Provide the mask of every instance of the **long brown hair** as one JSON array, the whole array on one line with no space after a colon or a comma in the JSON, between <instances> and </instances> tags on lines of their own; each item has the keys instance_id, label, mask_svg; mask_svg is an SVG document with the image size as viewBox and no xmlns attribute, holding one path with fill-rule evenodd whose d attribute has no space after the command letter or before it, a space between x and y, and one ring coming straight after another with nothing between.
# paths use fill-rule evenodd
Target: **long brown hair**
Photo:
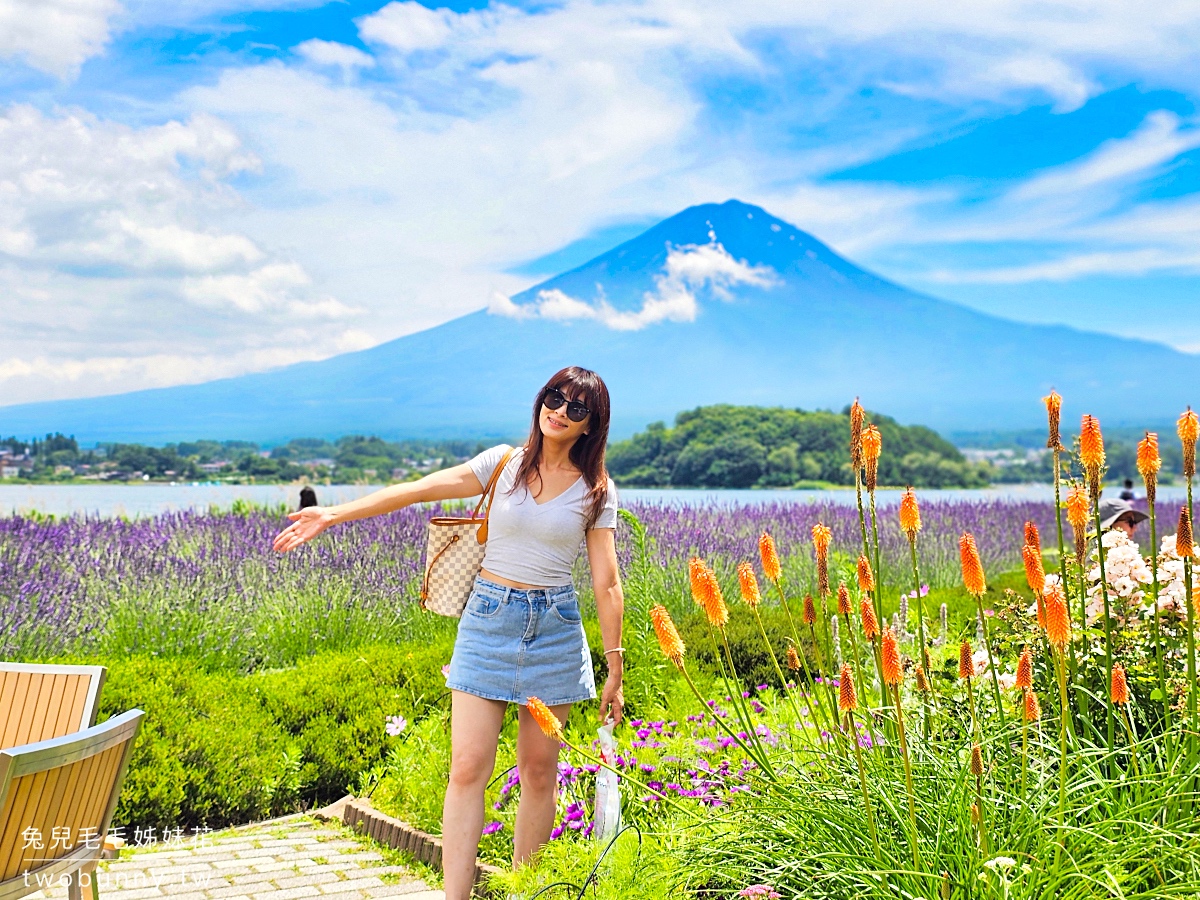
<instances>
[{"instance_id":1,"label":"long brown hair","mask_svg":"<svg viewBox=\"0 0 1200 900\"><path fill-rule=\"evenodd\" d=\"M599 375L590 370L571 365L555 373L535 396L530 434L524 446L524 453L510 493L521 485L530 486L535 478L541 483L538 467L542 458L543 436L540 425L542 398L547 390L569 388L572 397L589 408L590 414L587 432L580 435L569 451L569 459L580 471L589 489L588 496L590 503L586 519L586 529L592 527L607 502L608 476L605 464L605 455L610 419L610 402L608 389Z\"/></svg>"}]
</instances>

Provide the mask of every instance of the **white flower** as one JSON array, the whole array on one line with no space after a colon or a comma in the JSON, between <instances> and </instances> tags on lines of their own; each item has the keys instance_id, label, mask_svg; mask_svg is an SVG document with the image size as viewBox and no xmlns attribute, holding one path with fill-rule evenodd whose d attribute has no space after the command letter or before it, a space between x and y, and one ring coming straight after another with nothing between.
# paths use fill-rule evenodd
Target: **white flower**
<instances>
[{"instance_id":1,"label":"white flower","mask_svg":"<svg viewBox=\"0 0 1200 900\"><path fill-rule=\"evenodd\" d=\"M1007 672L998 676L998 682L1001 689L1008 690L1014 688L1016 683L1016 678L1015 674Z\"/></svg>"},{"instance_id":2,"label":"white flower","mask_svg":"<svg viewBox=\"0 0 1200 900\"><path fill-rule=\"evenodd\" d=\"M1016 860L1008 857L999 856L986 861L982 864L986 867L994 869L998 867L1007 869L1016 866Z\"/></svg>"},{"instance_id":3,"label":"white flower","mask_svg":"<svg viewBox=\"0 0 1200 900\"><path fill-rule=\"evenodd\" d=\"M980 649L973 652L972 657L972 661L975 675L982 675L987 671L989 663L988 652L986 649Z\"/></svg>"}]
</instances>

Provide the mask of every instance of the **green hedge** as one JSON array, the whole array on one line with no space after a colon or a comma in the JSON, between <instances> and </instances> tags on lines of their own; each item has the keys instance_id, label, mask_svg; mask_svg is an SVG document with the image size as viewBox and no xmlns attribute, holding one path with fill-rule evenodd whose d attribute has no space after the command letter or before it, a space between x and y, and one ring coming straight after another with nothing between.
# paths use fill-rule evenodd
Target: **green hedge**
<instances>
[{"instance_id":1,"label":"green hedge","mask_svg":"<svg viewBox=\"0 0 1200 900\"><path fill-rule=\"evenodd\" d=\"M359 774L384 759L390 739L384 728L387 715L403 715L412 723L437 703L449 702L440 667L450 660L453 635L432 641L400 646L370 646L357 651L321 653L292 668L246 675L206 672L189 659L144 657L86 661L109 666L108 678L101 695L99 722L136 706L146 712L126 777L113 824L127 826L222 826L261 819L331 802L346 793Z\"/></svg>"}]
</instances>

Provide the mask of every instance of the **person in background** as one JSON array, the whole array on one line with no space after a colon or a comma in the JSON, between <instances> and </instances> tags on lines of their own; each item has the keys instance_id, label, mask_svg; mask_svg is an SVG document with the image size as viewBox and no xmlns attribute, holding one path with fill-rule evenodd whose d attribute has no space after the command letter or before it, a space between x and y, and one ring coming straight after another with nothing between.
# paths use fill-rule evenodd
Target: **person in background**
<instances>
[{"instance_id":1,"label":"person in background","mask_svg":"<svg viewBox=\"0 0 1200 900\"><path fill-rule=\"evenodd\" d=\"M303 509L318 506L317 498L313 487L306 485L300 489L300 496L299 509Z\"/></svg>"},{"instance_id":2,"label":"person in background","mask_svg":"<svg viewBox=\"0 0 1200 900\"><path fill-rule=\"evenodd\" d=\"M1119 495L1119 498L1124 501L1131 502L1136 498L1133 489L1133 483L1131 479L1125 479L1124 482L1123 489Z\"/></svg>"},{"instance_id":3,"label":"person in background","mask_svg":"<svg viewBox=\"0 0 1200 900\"><path fill-rule=\"evenodd\" d=\"M1136 525L1150 517L1146 514L1134 509L1123 497L1117 499L1109 498L1101 498L1099 505L1101 530L1119 529L1125 532L1128 537L1133 541Z\"/></svg>"}]
</instances>

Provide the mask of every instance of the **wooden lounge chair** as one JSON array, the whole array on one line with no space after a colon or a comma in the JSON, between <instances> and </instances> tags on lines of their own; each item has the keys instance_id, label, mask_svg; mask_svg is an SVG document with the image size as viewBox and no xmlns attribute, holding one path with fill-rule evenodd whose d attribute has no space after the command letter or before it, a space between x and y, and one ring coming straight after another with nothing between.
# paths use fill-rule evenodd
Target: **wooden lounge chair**
<instances>
[{"instance_id":1,"label":"wooden lounge chair","mask_svg":"<svg viewBox=\"0 0 1200 900\"><path fill-rule=\"evenodd\" d=\"M63 875L69 876L68 891L70 900L81 900L80 872L94 872L117 802L133 744L144 713L136 708L84 730L48 740L0 751L0 900L15 900L58 883Z\"/></svg>"},{"instance_id":2,"label":"wooden lounge chair","mask_svg":"<svg viewBox=\"0 0 1200 900\"><path fill-rule=\"evenodd\" d=\"M0 662L0 750L42 741L79 731L95 724L99 696L107 671L104 666L60 665L46 665Z\"/></svg>"}]
</instances>

